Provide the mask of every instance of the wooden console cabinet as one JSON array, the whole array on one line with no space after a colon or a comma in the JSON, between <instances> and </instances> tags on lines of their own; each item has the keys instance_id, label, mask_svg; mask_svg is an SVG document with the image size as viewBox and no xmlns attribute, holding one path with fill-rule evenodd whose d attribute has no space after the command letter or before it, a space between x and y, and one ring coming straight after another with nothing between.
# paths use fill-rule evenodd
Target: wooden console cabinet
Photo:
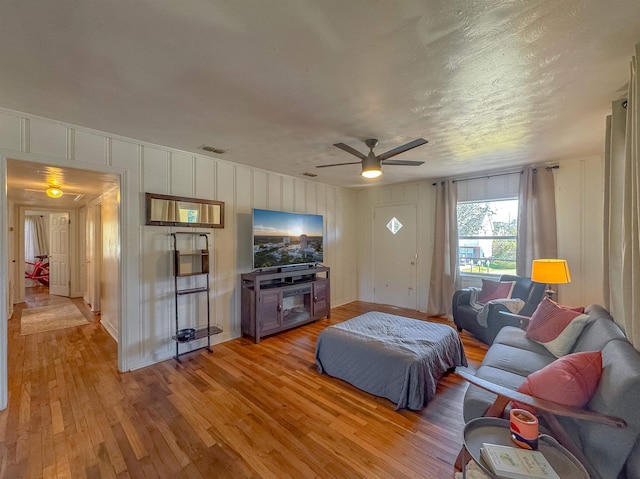
<instances>
[{"instance_id":1,"label":"wooden console cabinet","mask_svg":"<svg viewBox=\"0 0 640 479\"><path fill-rule=\"evenodd\" d=\"M241 313L242 334L253 338L258 344L262 337L305 324L324 317L330 318L330 268L323 266L313 266L302 269L293 269L281 271L258 271L242 274Z\"/></svg>"}]
</instances>

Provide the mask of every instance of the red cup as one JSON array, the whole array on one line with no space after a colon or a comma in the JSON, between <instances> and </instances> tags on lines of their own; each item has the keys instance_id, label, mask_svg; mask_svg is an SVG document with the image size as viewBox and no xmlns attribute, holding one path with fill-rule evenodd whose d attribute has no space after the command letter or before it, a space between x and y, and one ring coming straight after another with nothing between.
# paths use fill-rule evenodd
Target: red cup
<instances>
[{"instance_id":1,"label":"red cup","mask_svg":"<svg viewBox=\"0 0 640 479\"><path fill-rule=\"evenodd\" d=\"M538 448L539 423L537 417L529 411L522 409L511 409L510 414L510 422L511 438L514 443L521 448L534 450Z\"/></svg>"}]
</instances>

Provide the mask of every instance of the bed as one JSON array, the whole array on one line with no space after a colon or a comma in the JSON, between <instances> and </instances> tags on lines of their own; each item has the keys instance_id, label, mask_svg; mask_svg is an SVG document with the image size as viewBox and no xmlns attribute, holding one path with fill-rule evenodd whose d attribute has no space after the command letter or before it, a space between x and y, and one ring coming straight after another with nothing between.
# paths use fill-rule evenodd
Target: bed
<instances>
[{"instance_id":1,"label":"bed","mask_svg":"<svg viewBox=\"0 0 640 479\"><path fill-rule=\"evenodd\" d=\"M327 328L319 334L316 345L315 358L318 371L346 381L358 388L372 394L389 399L396 404L396 409L406 408L414 410L421 410L435 394L437 382L445 372L458 366L467 366L466 356L460 339L455 329L447 325L418 320L379 312L370 312Z\"/></svg>"}]
</instances>

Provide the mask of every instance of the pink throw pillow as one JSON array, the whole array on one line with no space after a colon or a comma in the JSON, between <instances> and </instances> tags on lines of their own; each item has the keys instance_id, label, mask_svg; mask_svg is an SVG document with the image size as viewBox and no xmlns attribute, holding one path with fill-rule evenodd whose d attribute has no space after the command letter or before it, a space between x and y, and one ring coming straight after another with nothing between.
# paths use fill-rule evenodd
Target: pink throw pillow
<instances>
[{"instance_id":1,"label":"pink throw pillow","mask_svg":"<svg viewBox=\"0 0 640 479\"><path fill-rule=\"evenodd\" d=\"M482 279L482 288L478 296L478 303L485 303L488 301L498 299L510 299L516 281L502 282Z\"/></svg>"},{"instance_id":2,"label":"pink throw pillow","mask_svg":"<svg viewBox=\"0 0 640 479\"><path fill-rule=\"evenodd\" d=\"M532 316L526 331L526 337L543 345L556 357L564 356L570 352L575 342L590 318L587 314L583 314L570 308L559 305L545 296L534 312Z\"/></svg>"},{"instance_id":3,"label":"pink throw pillow","mask_svg":"<svg viewBox=\"0 0 640 479\"><path fill-rule=\"evenodd\" d=\"M579 407L585 407L594 394L598 386L602 372L602 356L600 351L594 352L582 352L570 354L556 360L545 367L529 375L525 381L517 390L522 393L568 406ZM531 407L518 403L517 406L534 412Z\"/></svg>"}]
</instances>

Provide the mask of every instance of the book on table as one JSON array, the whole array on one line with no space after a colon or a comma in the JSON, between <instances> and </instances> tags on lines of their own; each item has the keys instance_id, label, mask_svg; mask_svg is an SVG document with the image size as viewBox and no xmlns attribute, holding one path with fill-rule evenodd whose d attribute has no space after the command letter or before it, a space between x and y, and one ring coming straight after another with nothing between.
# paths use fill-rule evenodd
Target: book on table
<instances>
[{"instance_id":1,"label":"book on table","mask_svg":"<svg viewBox=\"0 0 640 479\"><path fill-rule=\"evenodd\" d=\"M540 451L530 450L515 447L484 443L481 449L481 457L492 472L498 476L509 479L561 479Z\"/></svg>"}]
</instances>

